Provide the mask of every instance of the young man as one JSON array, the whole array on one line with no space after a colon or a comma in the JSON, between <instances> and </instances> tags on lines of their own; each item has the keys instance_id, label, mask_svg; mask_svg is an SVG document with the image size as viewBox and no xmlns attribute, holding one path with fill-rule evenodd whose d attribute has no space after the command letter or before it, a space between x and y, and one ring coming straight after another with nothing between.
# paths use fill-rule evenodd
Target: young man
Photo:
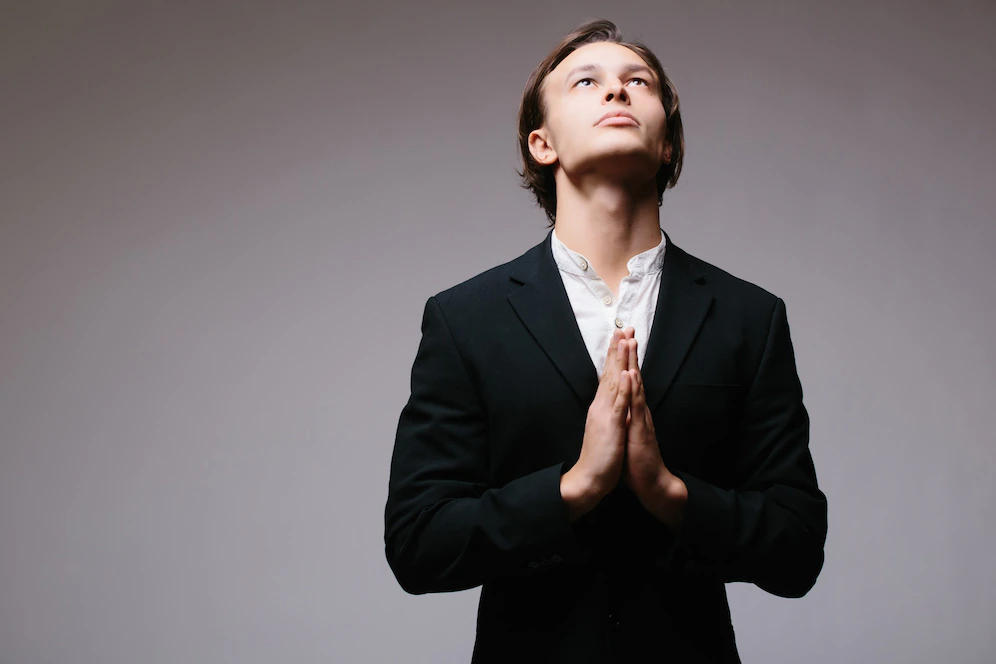
<instances>
[{"instance_id":1,"label":"young man","mask_svg":"<svg viewBox=\"0 0 996 664\"><path fill-rule=\"evenodd\" d=\"M519 257L429 298L424 309L421 341L412 371L410 399L400 415L384 519L387 560L402 588L412 594L454 591L482 586L472 662L739 662L724 583L749 582L779 597L801 597L812 588L823 566L828 511L808 447L809 429L783 300L674 246L658 222L661 196L678 178L684 148L677 94L655 55L640 44L622 42L613 24L596 20L570 34L533 73L519 113L525 179L554 227L543 241Z\"/></svg>"}]
</instances>

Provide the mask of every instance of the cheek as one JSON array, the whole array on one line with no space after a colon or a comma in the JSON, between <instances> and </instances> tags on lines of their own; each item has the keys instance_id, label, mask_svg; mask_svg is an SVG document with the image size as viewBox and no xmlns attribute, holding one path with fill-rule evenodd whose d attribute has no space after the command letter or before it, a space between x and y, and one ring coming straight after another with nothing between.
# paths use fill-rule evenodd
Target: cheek
<instances>
[{"instance_id":1,"label":"cheek","mask_svg":"<svg viewBox=\"0 0 996 664\"><path fill-rule=\"evenodd\" d=\"M661 158L665 160L669 159L672 148L668 145L667 128L662 125L658 133Z\"/></svg>"},{"instance_id":2,"label":"cheek","mask_svg":"<svg viewBox=\"0 0 996 664\"><path fill-rule=\"evenodd\" d=\"M565 151L575 151L580 148L591 139L593 129L590 125L594 120L586 120L593 115L591 104L572 103L565 103L560 106L549 117L547 126L550 138L554 146Z\"/></svg>"}]
</instances>

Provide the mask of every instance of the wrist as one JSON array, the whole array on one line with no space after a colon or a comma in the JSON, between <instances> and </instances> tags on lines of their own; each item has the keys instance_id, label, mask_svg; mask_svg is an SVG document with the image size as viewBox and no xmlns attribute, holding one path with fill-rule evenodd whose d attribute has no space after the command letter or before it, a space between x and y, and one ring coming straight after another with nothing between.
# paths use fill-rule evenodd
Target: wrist
<instances>
[{"instance_id":1,"label":"wrist","mask_svg":"<svg viewBox=\"0 0 996 664\"><path fill-rule=\"evenodd\" d=\"M648 505L644 505L658 520L666 524L674 531L680 530L683 518L688 495L687 487L681 479L673 474L667 472L660 479Z\"/></svg>"},{"instance_id":2,"label":"wrist","mask_svg":"<svg viewBox=\"0 0 996 664\"><path fill-rule=\"evenodd\" d=\"M600 501L602 496L592 481L575 467L563 474L560 480L561 495L567 507L572 522L593 509Z\"/></svg>"}]
</instances>

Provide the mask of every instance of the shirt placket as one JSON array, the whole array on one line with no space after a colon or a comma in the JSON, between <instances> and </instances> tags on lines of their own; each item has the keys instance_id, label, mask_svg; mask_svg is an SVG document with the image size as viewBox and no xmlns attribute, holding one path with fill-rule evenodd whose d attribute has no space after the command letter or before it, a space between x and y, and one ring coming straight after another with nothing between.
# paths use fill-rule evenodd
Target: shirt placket
<instances>
[{"instance_id":1,"label":"shirt placket","mask_svg":"<svg viewBox=\"0 0 996 664\"><path fill-rule=\"evenodd\" d=\"M609 318L610 333L615 328L622 330L632 325L631 319L631 311L632 305L630 275L623 278L620 283L617 298L615 298Z\"/></svg>"}]
</instances>

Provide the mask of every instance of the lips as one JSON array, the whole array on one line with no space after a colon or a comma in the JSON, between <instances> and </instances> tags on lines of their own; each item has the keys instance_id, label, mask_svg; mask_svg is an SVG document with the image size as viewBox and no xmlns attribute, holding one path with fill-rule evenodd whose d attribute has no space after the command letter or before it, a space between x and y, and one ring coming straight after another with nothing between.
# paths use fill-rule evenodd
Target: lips
<instances>
[{"instance_id":1,"label":"lips","mask_svg":"<svg viewBox=\"0 0 996 664\"><path fill-rule=\"evenodd\" d=\"M596 122L596 126L603 123L605 121L614 118L619 118L617 119L605 124L634 124L638 125L639 123L635 117L629 112L620 109L611 111L605 114Z\"/></svg>"}]
</instances>

